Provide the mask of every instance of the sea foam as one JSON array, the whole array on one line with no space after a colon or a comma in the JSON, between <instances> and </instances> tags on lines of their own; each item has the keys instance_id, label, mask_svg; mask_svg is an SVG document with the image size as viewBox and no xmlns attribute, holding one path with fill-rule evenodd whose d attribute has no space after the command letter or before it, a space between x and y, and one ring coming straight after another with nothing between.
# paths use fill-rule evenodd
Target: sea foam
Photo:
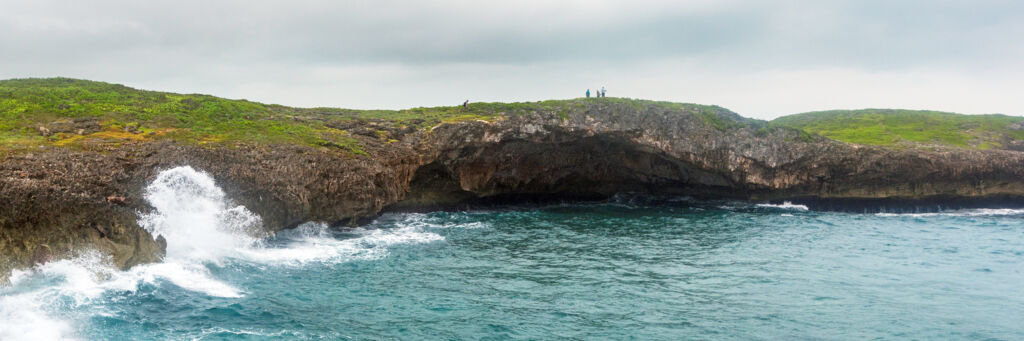
<instances>
[{"instance_id":1,"label":"sea foam","mask_svg":"<svg viewBox=\"0 0 1024 341\"><path fill-rule=\"evenodd\" d=\"M330 236L327 225L320 223L307 223L297 228L303 233L290 239L283 247L250 248L239 250L239 257L245 260L271 265L300 265L313 262L332 263L360 260L374 260L388 256L388 247L399 244L416 244L444 240L443 236L425 230L421 227L414 224L410 224L394 229L385 230L377 229L355 229L349 232L356 236L352 238L340 239Z\"/></svg>"},{"instance_id":2,"label":"sea foam","mask_svg":"<svg viewBox=\"0 0 1024 341\"><path fill-rule=\"evenodd\" d=\"M232 204L210 175L185 165L162 171L145 190L145 198L155 210L140 214L139 224L154 236L163 236L167 241L167 253L163 262L136 266L126 271L117 270L107 256L95 251L85 251L75 258L51 262L11 273L10 283L0 288L0 340L26 340L75 339L75 321L67 319L71 311L88 310L104 294L129 294L136 291L142 283L160 285L167 283L181 289L213 297L236 298L246 295L243 289L215 277L208 266L231 260L274 266L297 266L313 262L331 263L379 259L388 255L388 248L394 245L424 243L443 240L442 236L428 231L429 224L419 224L414 215L409 224L393 229L355 229L338 239L324 223L307 223L278 237L276 246L266 246L265 242L270 235L263 233L261 218L243 206Z\"/></svg>"},{"instance_id":3,"label":"sea foam","mask_svg":"<svg viewBox=\"0 0 1024 341\"><path fill-rule=\"evenodd\" d=\"M162 171L146 189L145 199L155 208L153 212L141 215L139 224L155 236L163 236L167 241L167 260L174 262L216 261L233 254L235 250L252 246L259 240L258 232L262 226L262 220L243 206L235 206L228 203L223 192L208 174L186 166Z\"/></svg>"},{"instance_id":4,"label":"sea foam","mask_svg":"<svg viewBox=\"0 0 1024 341\"><path fill-rule=\"evenodd\" d=\"M809 211L809 208L805 205L798 204L794 204L788 201L786 201L781 204L757 204L756 207L766 208L770 208L787 210L804 211Z\"/></svg>"}]
</instances>

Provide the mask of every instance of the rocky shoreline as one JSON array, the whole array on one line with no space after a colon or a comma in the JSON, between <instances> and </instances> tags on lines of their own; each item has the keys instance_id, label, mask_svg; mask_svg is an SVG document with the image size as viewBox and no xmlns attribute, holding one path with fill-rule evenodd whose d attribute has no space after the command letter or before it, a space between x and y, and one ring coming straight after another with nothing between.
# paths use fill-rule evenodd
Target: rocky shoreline
<instances>
[{"instance_id":1,"label":"rocky shoreline","mask_svg":"<svg viewBox=\"0 0 1024 341\"><path fill-rule=\"evenodd\" d=\"M761 201L789 200L822 209L866 210L889 207L976 206L1024 206L1024 153L1006 150L885 148L849 144L742 117L730 111L606 101L598 101L561 110L537 110L489 119L442 123L428 129L393 128L370 121L355 122L349 130L372 125L371 133L353 135L367 155L357 155L327 146L244 143L211 146L167 140L136 141L86 150L53 146L3 155L0 168L0 273L73 254L76 250L95 249L110 254L115 265L122 268L160 260L167 245L138 226L137 214L151 210L143 198L144 186L161 170L186 164L211 174L231 199L261 216L268 232L290 228L307 221L322 221L337 226L354 226L389 210L427 210L478 204L553 199L583 200L607 198L620 193Z\"/></svg>"}]
</instances>

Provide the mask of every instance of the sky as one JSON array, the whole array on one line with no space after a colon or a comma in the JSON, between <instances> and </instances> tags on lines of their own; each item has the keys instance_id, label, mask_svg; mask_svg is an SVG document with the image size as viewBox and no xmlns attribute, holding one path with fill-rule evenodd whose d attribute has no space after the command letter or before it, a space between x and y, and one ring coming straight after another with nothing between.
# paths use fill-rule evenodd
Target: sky
<instances>
[{"instance_id":1,"label":"sky","mask_svg":"<svg viewBox=\"0 0 1024 341\"><path fill-rule=\"evenodd\" d=\"M682 1L613 0L417 1L208 1L109 1L0 0L0 79L61 76L117 83L143 89L205 94L293 106L396 109L425 106L458 105L464 102L514 102L582 97L587 89L606 87L608 96L720 105L748 117L765 119L814 110L873 108L929 109L973 114L992 113L1024 115L1024 1L862 0L704 0Z\"/></svg>"}]
</instances>

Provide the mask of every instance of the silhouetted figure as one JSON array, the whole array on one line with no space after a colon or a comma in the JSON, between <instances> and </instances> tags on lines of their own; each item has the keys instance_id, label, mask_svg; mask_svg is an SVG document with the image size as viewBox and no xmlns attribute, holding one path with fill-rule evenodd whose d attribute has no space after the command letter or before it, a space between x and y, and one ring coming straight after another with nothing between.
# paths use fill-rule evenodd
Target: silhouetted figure
<instances>
[{"instance_id":1,"label":"silhouetted figure","mask_svg":"<svg viewBox=\"0 0 1024 341\"><path fill-rule=\"evenodd\" d=\"M468 110L468 102L469 104L468 98L463 104L463 109Z\"/></svg>"},{"instance_id":2,"label":"silhouetted figure","mask_svg":"<svg viewBox=\"0 0 1024 341\"><path fill-rule=\"evenodd\" d=\"M586 98L590 98L590 89L587 89L586 92Z\"/></svg>"}]
</instances>

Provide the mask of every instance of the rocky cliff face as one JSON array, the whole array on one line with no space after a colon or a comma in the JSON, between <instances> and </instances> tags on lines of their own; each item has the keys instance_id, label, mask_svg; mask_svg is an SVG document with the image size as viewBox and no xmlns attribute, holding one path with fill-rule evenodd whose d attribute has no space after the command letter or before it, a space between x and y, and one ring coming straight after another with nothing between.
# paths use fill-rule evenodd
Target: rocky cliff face
<instances>
[{"instance_id":1,"label":"rocky cliff face","mask_svg":"<svg viewBox=\"0 0 1024 341\"><path fill-rule=\"evenodd\" d=\"M88 248L109 252L120 268L158 260L167 246L137 225L137 215L151 209L143 198L143 188L160 170L188 164L214 176L229 197L263 217L267 230L290 228L307 220L351 226L387 210L432 209L484 202L496 203L528 199L601 199L622 192L747 200L797 199L831 209L855 203L884 204L958 200L964 202L1019 201L1024 194L1024 152L953 149L901 150L851 145L744 118L721 108L676 106L651 103L597 100L568 108L510 113L488 121L469 121L442 124L426 130L388 132L398 140L356 135L368 156L354 155L327 147L244 144L210 147L169 142L133 142L96 150L71 150L55 147L5 155L0 164L0 269L2 273Z\"/></svg>"},{"instance_id":2,"label":"rocky cliff face","mask_svg":"<svg viewBox=\"0 0 1024 341\"><path fill-rule=\"evenodd\" d=\"M553 195L565 197L602 198L618 192L682 195L704 198L727 198L760 200L805 199L883 199L918 201L931 199L1016 197L1024 193L1024 154L1009 151L945 150L898 150L847 144L743 118L724 110L706 112L668 109L657 105L641 106L601 102L561 114L539 112L510 117L496 122L474 122L439 127L433 130L431 162L418 170L409 196L397 205L419 206L436 202L440 198L468 200L473 198L514 195Z\"/></svg>"}]
</instances>

